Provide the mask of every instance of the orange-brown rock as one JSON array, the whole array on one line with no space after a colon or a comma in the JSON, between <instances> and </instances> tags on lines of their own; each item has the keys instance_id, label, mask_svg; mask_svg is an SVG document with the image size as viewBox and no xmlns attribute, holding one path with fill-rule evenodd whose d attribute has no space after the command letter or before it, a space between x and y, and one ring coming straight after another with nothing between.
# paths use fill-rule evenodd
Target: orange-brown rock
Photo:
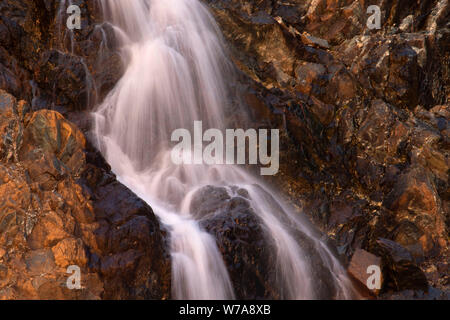
<instances>
[{"instance_id":1,"label":"orange-brown rock","mask_svg":"<svg viewBox=\"0 0 450 320\"><path fill-rule=\"evenodd\" d=\"M449 2L438 0L410 1L372 1L381 8L381 30L367 30L367 0L294 0L290 1L248 0L205 0L215 15L239 71L239 83L232 85L246 101L250 109L250 126L281 129L280 174L273 179L331 239L345 263L349 263L356 250L363 249L384 259L386 272L382 297L437 298L432 292L424 293L423 272L431 286L449 292L448 247L450 221L449 170L450 123L449 116L450 34L448 23ZM57 129L69 125L54 112L43 111L37 115L29 110L56 109L88 134L90 108L104 96L121 76L121 62L110 25L102 22L96 1L81 2L83 29L74 33L74 42L56 20L60 1L3 0L0 5L0 87L29 103L17 102L11 96L0 94L0 194L2 198L0 225L0 298L43 297L166 297L168 290L168 259L158 257L165 256L160 229L148 207L127 189L118 183L100 155L86 142L86 150L71 155L72 141L80 142L70 125L61 135L70 139L42 144L40 133L47 132L51 138L61 136ZM44 250L50 260L55 258L52 248L64 239L82 239L88 259L89 271L85 277L90 289L74 294L54 284L67 278L66 273L28 277L24 251ZM412 261L389 263L398 250L378 239L393 241L411 254ZM243 123L242 108L236 108L231 117L232 123ZM408 293L392 293L403 288L417 288ZM64 227L50 230L53 225L62 221ZM153 274L161 275L161 281L153 281Z\"/></svg>"},{"instance_id":2,"label":"orange-brown rock","mask_svg":"<svg viewBox=\"0 0 450 320\"><path fill-rule=\"evenodd\" d=\"M161 299L169 297L170 283L170 265L166 248L165 235L151 209L126 188L117 182L98 154L88 150L85 138L78 128L55 111L43 110L32 112L25 102L19 102L5 91L0 91L0 125L2 158L0 168L0 299ZM70 290L67 286L67 268L73 264L81 269L81 289ZM95 162L91 164L87 158Z\"/></svg>"},{"instance_id":3,"label":"orange-brown rock","mask_svg":"<svg viewBox=\"0 0 450 320\"><path fill-rule=\"evenodd\" d=\"M381 258L374 255L366 251L361 249L357 249L353 255L349 265L348 270L349 274L355 279L360 282L361 285L365 287L365 289L375 294L379 294L383 284L384 278L383 279L382 268L383 266Z\"/></svg>"}]
</instances>

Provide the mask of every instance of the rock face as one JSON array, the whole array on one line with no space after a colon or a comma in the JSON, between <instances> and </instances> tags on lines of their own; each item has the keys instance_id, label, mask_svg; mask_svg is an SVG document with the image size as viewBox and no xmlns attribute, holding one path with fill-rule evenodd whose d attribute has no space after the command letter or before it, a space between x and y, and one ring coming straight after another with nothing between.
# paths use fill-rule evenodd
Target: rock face
<instances>
[{"instance_id":1,"label":"rock face","mask_svg":"<svg viewBox=\"0 0 450 320\"><path fill-rule=\"evenodd\" d=\"M379 295L383 298L444 298L449 289L449 254L448 247L450 218L449 169L449 5L447 0L401 1L382 0L370 2L381 8L381 30L367 29L367 0L294 0L288 1L204 0L216 17L239 72L239 82L236 86L249 109L250 128L281 128L280 174L270 180L291 196L334 243L345 262L359 269L363 264L354 253L363 250L381 259L384 279ZM67 17L59 0L3 0L0 5L0 88L12 94L0 93L0 298L165 298L169 297L170 271L165 234L149 207L115 179L108 166L85 138L89 133L89 111L121 77L122 67L111 27L102 21L97 1L74 0L82 9L82 30L72 32L62 27ZM215 235L235 284L240 273L248 275L246 283L237 287L239 297L276 298L265 251L257 220L242 195L220 198L223 192L213 189L219 214L210 215L209 199L199 195L198 214L203 215L203 226ZM82 272L82 291L67 290L68 264L78 264Z\"/></svg>"},{"instance_id":2,"label":"rock face","mask_svg":"<svg viewBox=\"0 0 450 320\"><path fill-rule=\"evenodd\" d=\"M1 142L0 183L1 204L0 213L0 299L160 299L168 298L170 290L170 263L166 245L165 234L150 207L115 180L98 154L89 150L84 136L78 128L55 111L43 110L33 112L25 101L18 102L13 97L0 89L0 130ZM67 268L73 265L78 266L81 273L81 290L70 290L67 286L68 277Z\"/></svg>"},{"instance_id":3,"label":"rock face","mask_svg":"<svg viewBox=\"0 0 450 320\"><path fill-rule=\"evenodd\" d=\"M383 280L383 276L381 271L382 266L382 262L380 258L366 251L361 249L357 249L353 255L348 268L348 271L350 275L360 282L360 284L373 293L378 294L382 286Z\"/></svg>"},{"instance_id":4,"label":"rock face","mask_svg":"<svg viewBox=\"0 0 450 320\"><path fill-rule=\"evenodd\" d=\"M450 211L449 200L449 71L449 1L430 0L412 3L404 1L377 1L369 3L381 8L381 30L370 30L367 26L369 4L364 1L332 1L320 0L298 1L236 1L204 0L212 9L231 49L231 55L241 72L240 89L251 112L249 127L279 127L283 133L279 176L271 179L291 195L292 200L302 205L311 218L334 242L345 261L349 264L356 250L364 250L381 259L385 278L379 294L384 298L394 297L441 298L449 291L448 250ZM395 262L381 239L392 242L394 247L401 247L411 255L410 259ZM439 288L439 295L431 286Z\"/></svg>"}]
</instances>

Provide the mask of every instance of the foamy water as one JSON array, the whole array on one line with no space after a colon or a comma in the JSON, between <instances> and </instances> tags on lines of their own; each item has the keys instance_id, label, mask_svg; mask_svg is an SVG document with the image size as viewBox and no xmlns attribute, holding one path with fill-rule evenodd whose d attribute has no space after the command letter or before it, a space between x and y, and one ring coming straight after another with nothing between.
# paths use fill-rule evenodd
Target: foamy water
<instances>
[{"instance_id":1,"label":"foamy water","mask_svg":"<svg viewBox=\"0 0 450 320\"><path fill-rule=\"evenodd\" d=\"M94 113L95 130L98 146L120 180L151 206L161 222L168 226L170 231L172 263L172 296L177 299L235 299L233 286L214 238L202 229L190 211L190 205L195 192L206 185L221 186L238 186L248 191L252 207L263 223L269 242L274 244L273 249L279 290L285 299L314 299L322 296L317 289L319 280L315 275L308 250L303 247L292 233L298 232L307 237L328 272L331 285L329 297L342 299L353 297L353 289L343 269L327 247L317 236L303 219L281 200L271 188L241 167L232 165L175 165L171 159L171 133L178 128L190 129L195 121L202 121L205 128L223 129L224 113L231 100L228 84L233 81L231 64L227 58L219 30L209 11L197 0L100 0L106 18L115 26L116 34L122 45L122 52L126 70L124 76Z\"/></svg>"}]
</instances>

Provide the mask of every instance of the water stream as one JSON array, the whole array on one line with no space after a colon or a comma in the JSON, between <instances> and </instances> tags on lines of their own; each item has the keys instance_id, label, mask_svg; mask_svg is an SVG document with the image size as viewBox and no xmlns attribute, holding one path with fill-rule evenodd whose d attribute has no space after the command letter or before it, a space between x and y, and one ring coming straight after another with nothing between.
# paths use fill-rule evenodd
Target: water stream
<instances>
[{"instance_id":1,"label":"water stream","mask_svg":"<svg viewBox=\"0 0 450 320\"><path fill-rule=\"evenodd\" d=\"M126 70L122 78L94 112L95 130L98 146L120 180L151 206L158 217L170 230L172 264L172 296L177 299L235 299L234 288L215 239L203 229L190 211L192 198L196 191L208 185L228 187L237 186L248 191L252 207L261 220L273 246L273 256L276 261L277 283L284 299L314 299L324 297L317 290L318 280L310 254L295 237L292 230L306 236L328 272L327 281L331 283L330 297L339 299L352 298L353 290L344 270L325 244L319 238L306 221L289 207L274 191L257 177L236 165L175 165L170 158L172 132L179 128L192 129L194 121L202 121L205 129L212 128L224 129L224 114L231 100L228 84L233 81L231 64L227 58L220 31L208 10L199 0L99 0L107 20L114 25L116 36L119 40Z\"/></svg>"}]
</instances>

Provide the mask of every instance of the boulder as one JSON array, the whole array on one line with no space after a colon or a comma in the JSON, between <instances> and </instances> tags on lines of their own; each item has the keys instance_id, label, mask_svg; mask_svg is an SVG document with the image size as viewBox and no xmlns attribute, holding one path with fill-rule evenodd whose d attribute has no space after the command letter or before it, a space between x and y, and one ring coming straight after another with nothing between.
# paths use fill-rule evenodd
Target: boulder
<instances>
[{"instance_id":1,"label":"boulder","mask_svg":"<svg viewBox=\"0 0 450 320\"><path fill-rule=\"evenodd\" d=\"M2 249L0 259L0 271L2 275L0 283L0 297L7 299L164 299L170 296L170 262L165 232L149 206L116 180L98 153L92 149L79 129L55 111L41 110L33 113L24 101L19 101L0 90L0 125L3 157L0 163L0 245ZM72 265L80 267L82 288L78 290L70 290L66 285L68 277L67 268Z\"/></svg>"},{"instance_id":2,"label":"boulder","mask_svg":"<svg viewBox=\"0 0 450 320\"><path fill-rule=\"evenodd\" d=\"M416 265L425 273L429 284L444 292L448 286L448 232L450 224L449 170L449 56L448 1L374 1L381 9L381 30L367 30L367 2L356 0L294 0L290 1L204 0L216 17L238 71L238 80L232 87L250 108L249 117L244 117L242 105L233 106L229 122L255 128L280 128L280 173L271 180L311 217L336 246L344 261L349 262L357 248L389 256L378 242L379 238L393 240L410 252ZM73 1L82 8L83 28L75 33L61 27L60 1L22 1L0 2L0 88L27 102L20 102L0 91L0 194L4 195L0 223L1 240L9 245L0 246L0 298L40 297L82 297L55 285L56 281L65 282L66 273L56 280L36 276L31 281L16 276L27 272L24 259L11 255L12 247L46 251L66 239L82 239L92 272L85 277L92 284L86 297L168 297L170 260L153 258L167 255L164 243L165 235L147 205L118 182L101 156L86 140L84 147L73 126L48 110L36 115L28 110L52 109L58 111L86 134L90 131L90 107L105 96L123 72L111 26L103 21L97 1ZM431 289L393 292L411 284L392 286L381 298L409 298L444 297ZM137 236L137 250L126 238ZM220 199L218 211L231 199ZM246 213L244 220L254 221L253 215ZM218 222L232 226L218 215ZM23 244L23 234L27 235L27 245ZM213 220L214 214L203 218ZM221 231L214 229L220 239Z\"/></svg>"}]
</instances>

